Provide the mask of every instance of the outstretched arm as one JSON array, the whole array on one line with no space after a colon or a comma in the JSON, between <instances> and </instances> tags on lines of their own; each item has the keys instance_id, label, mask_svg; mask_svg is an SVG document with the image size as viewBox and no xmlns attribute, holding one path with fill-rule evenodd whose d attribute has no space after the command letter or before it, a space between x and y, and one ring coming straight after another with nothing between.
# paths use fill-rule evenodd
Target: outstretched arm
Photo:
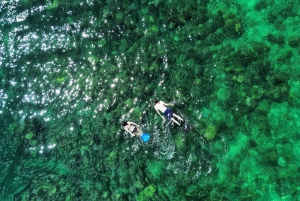
<instances>
[{"instance_id":1,"label":"outstretched arm","mask_svg":"<svg viewBox=\"0 0 300 201\"><path fill-rule=\"evenodd\" d=\"M135 135L126 128L125 129L129 134L130 132L131 137L133 137Z\"/></svg>"},{"instance_id":2,"label":"outstretched arm","mask_svg":"<svg viewBox=\"0 0 300 201\"><path fill-rule=\"evenodd\" d=\"M155 107L156 112L161 116L161 118L165 119L164 118L156 108Z\"/></svg>"},{"instance_id":3,"label":"outstretched arm","mask_svg":"<svg viewBox=\"0 0 300 201\"><path fill-rule=\"evenodd\" d=\"M138 127L141 127L139 125L133 122L127 122L130 124L134 125Z\"/></svg>"},{"instance_id":4,"label":"outstretched arm","mask_svg":"<svg viewBox=\"0 0 300 201\"><path fill-rule=\"evenodd\" d=\"M162 101L160 101L163 105L167 106L171 105L169 106L175 106L171 103L166 103Z\"/></svg>"}]
</instances>

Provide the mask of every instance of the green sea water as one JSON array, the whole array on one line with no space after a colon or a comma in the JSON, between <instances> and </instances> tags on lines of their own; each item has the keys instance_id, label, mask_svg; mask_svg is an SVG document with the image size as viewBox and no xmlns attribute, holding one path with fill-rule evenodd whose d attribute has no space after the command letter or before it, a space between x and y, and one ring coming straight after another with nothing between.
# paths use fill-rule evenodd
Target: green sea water
<instances>
[{"instance_id":1,"label":"green sea water","mask_svg":"<svg viewBox=\"0 0 300 201\"><path fill-rule=\"evenodd\" d=\"M201 200L292 201L300 199L300 151L299 146L300 106L300 2L296 0L164 0L142 1L113 0L2 0L0 4L0 156L0 200L67 201L116 201L158 201L162 200L179 201ZM181 128L164 121L155 111L151 100L155 98L174 104L171 109L195 128L187 134ZM136 122L151 136L150 142L144 143L137 137L130 138L119 123L124 120Z\"/></svg>"}]
</instances>

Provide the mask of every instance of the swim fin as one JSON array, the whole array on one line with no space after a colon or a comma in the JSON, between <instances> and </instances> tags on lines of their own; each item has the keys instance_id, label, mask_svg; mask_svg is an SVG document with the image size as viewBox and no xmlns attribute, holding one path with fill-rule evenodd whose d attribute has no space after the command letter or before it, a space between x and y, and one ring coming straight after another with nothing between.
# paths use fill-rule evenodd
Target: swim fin
<instances>
[{"instance_id":1,"label":"swim fin","mask_svg":"<svg viewBox=\"0 0 300 201\"><path fill-rule=\"evenodd\" d=\"M150 135L146 133L144 133L140 136L143 141L143 142L147 142L150 138Z\"/></svg>"},{"instance_id":2,"label":"swim fin","mask_svg":"<svg viewBox=\"0 0 300 201\"><path fill-rule=\"evenodd\" d=\"M184 124L186 125L181 126L182 130L186 133L188 133L190 131L194 130L194 127L191 125L187 123Z\"/></svg>"}]
</instances>

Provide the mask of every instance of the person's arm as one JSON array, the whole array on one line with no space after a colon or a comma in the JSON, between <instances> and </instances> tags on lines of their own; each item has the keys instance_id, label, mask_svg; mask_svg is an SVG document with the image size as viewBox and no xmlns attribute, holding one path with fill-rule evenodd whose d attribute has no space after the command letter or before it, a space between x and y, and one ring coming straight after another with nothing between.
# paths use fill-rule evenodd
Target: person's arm
<instances>
[{"instance_id":1,"label":"person's arm","mask_svg":"<svg viewBox=\"0 0 300 201\"><path fill-rule=\"evenodd\" d=\"M162 104L166 106L170 106L168 105L173 106L175 106L171 103L166 103L162 101L160 101L161 103Z\"/></svg>"},{"instance_id":2,"label":"person's arm","mask_svg":"<svg viewBox=\"0 0 300 201\"><path fill-rule=\"evenodd\" d=\"M156 107L155 109L157 112L161 117L161 118L165 119L164 118L157 109Z\"/></svg>"},{"instance_id":3,"label":"person's arm","mask_svg":"<svg viewBox=\"0 0 300 201\"><path fill-rule=\"evenodd\" d=\"M135 135L131 132L126 128L125 127L125 132L126 130L129 134L130 132L131 137L133 137Z\"/></svg>"},{"instance_id":4,"label":"person's arm","mask_svg":"<svg viewBox=\"0 0 300 201\"><path fill-rule=\"evenodd\" d=\"M140 128L141 127L137 124L133 122L127 122L130 124L135 125L135 126Z\"/></svg>"}]
</instances>

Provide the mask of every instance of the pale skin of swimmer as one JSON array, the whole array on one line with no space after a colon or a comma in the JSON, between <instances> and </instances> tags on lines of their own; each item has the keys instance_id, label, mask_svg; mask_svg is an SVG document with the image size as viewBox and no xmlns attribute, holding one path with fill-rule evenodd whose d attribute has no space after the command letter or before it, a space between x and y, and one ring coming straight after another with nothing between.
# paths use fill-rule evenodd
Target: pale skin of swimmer
<instances>
[{"instance_id":1,"label":"pale skin of swimmer","mask_svg":"<svg viewBox=\"0 0 300 201\"><path fill-rule=\"evenodd\" d=\"M129 134L130 132L131 137L135 136L139 136L142 135L143 131L141 130L139 125L133 122L131 122L127 121L127 124L129 125L124 126L124 128ZM136 126L137 130L137 132L133 132L134 128L132 125Z\"/></svg>"},{"instance_id":2,"label":"pale skin of swimmer","mask_svg":"<svg viewBox=\"0 0 300 201\"><path fill-rule=\"evenodd\" d=\"M164 119L166 118L160 114L160 112L164 113L165 112L167 108L166 106L174 106L174 105L170 103L166 103L160 100L159 101L159 102L155 104L155 106L154 107L158 114ZM174 118L175 117L179 120L183 121L183 119L174 113L173 114ZM180 126L180 123L172 117L171 120Z\"/></svg>"}]
</instances>

